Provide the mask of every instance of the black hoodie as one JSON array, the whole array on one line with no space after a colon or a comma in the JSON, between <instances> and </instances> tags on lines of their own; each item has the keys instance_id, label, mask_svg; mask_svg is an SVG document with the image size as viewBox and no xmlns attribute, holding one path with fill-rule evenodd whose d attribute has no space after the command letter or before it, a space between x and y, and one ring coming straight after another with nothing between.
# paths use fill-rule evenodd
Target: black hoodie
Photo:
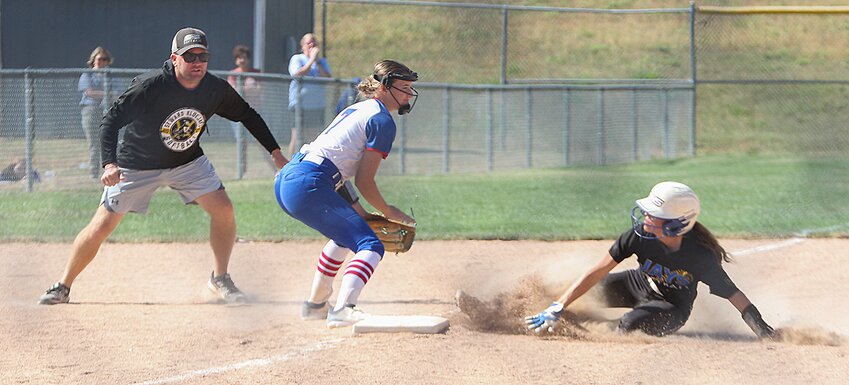
<instances>
[{"instance_id":1,"label":"black hoodie","mask_svg":"<svg viewBox=\"0 0 849 385\"><path fill-rule=\"evenodd\" d=\"M174 73L174 68L171 60L166 60L161 70L155 70L134 78L128 89L116 100L103 119L100 132L102 166L116 162L120 167L142 170L174 168L191 162L204 154L198 142L209 119L215 114L232 121L242 122L250 133L270 152L279 147L264 120L233 88L227 81L207 73L195 89L189 91L179 84ZM125 127L123 139L118 144L118 132Z\"/></svg>"}]
</instances>

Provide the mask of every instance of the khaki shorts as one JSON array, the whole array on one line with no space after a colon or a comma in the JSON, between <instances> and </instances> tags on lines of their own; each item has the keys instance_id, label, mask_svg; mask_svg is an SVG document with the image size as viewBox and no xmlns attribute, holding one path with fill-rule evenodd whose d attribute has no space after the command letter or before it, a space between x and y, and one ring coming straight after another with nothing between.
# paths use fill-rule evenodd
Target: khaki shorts
<instances>
[{"instance_id":1,"label":"khaki shorts","mask_svg":"<svg viewBox=\"0 0 849 385\"><path fill-rule=\"evenodd\" d=\"M101 200L101 204L110 211L121 214L129 212L146 213L151 199L155 191L160 187L166 186L178 192L185 204L193 204L198 197L224 188L223 183L205 155L177 168L150 170L139 170L120 168L124 178L117 184L110 187L105 187Z\"/></svg>"}]
</instances>

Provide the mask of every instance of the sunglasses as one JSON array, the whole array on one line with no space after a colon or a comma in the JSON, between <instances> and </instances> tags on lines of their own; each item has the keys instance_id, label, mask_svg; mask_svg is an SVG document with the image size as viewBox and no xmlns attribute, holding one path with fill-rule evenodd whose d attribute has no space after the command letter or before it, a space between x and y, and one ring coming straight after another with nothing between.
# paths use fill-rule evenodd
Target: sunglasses
<instances>
[{"instance_id":1,"label":"sunglasses","mask_svg":"<svg viewBox=\"0 0 849 385\"><path fill-rule=\"evenodd\" d=\"M209 53L206 52L198 54L194 53L187 52L181 55L185 62L189 63L193 63L198 60L205 63L209 61Z\"/></svg>"}]
</instances>

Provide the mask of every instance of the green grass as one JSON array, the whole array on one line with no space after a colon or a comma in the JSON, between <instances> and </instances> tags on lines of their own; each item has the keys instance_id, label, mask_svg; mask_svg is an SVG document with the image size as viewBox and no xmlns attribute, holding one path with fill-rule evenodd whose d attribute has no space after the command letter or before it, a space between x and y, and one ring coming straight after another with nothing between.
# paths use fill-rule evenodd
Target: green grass
<instances>
[{"instance_id":1,"label":"green grass","mask_svg":"<svg viewBox=\"0 0 849 385\"><path fill-rule=\"evenodd\" d=\"M619 166L529 170L483 174L412 176L382 176L378 182L387 200L406 211L412 208L419 223L420 239L539 239L544 240L613 238L630 225L628 215L635 199L644 196L655 183L665 180L677 180L691 185L701 197L703 204L701 221L721 236L762 237L790 236L801 231L837 226L821 234L841 234L846 231L845 207L849 207L849 197L845 193L849 176L849 160L812 159L739 155L735 156L712 156L668 162L650 162ZM99 195L96 189L66 192L0 192L0 241L70 241L87 222L95 209ZM206 241L208 224L205 213L197 206L184 207L175 192L164 190L156 193L148 215L128 215L110 239L119 242L156 242ZM271 241L320 238L317 233L287 216L277 207L269 180L227 181L228 192L235 203L239 238Z\"/></svg>"}]
</instances>

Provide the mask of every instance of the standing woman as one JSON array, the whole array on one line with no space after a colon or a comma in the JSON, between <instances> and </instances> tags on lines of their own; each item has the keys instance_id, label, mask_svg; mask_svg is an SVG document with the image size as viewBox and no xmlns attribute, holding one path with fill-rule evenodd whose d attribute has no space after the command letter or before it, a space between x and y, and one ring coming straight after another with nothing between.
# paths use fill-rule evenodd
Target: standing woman
<instances>
[{"instance_id":1,"label":"standing woman","mask_svg":"<svg viewBox=\"0 0 849 385\"><path fill-rule=\"evenodd\" d=\"M357 196L347 180L353 178L358 191L372 206L390 220L413 224L414 219L385 201L374 180L382 160L390 153L396 133L396 125L390 112L410 113L418 94L411 84L418 79L417 74L401 63L390 60L384 60L375 64L373 74L359 83L358 89L365 100L343 110L321 134L295 154L289 164L278 174L275 184L275 192L279 204L286 213L329 238L319 258L309 299L302 306L302 319L325 318L329 328L348 326L369 316L356 307L359 295L384 255L384 247L363 218L366 214L357 201ZM332 293L333 280L349 251L354 251L354 255L344 272L340 291L333 309L327 310L327 301Z\"/></svg>"},{"instance_id":2,"label":"standing woman","mask_svg":"<svg viewBox=\"0 0 849 385\"><path fill-rule=\"evenodd\" d=\"M546 310L524 319L529 329L553 331L564 309L599 282L608 307L625 307L633 309L621 318L618 327L621 332L641 331L650 335L661 336L677 331L689 318L697 293L697 285L700 280L710 287L710 293L726 299L741 313L744 321L758 337L772 337L775 331L763 319L757 308L735 285L721 266L722 261L730 261L728 254L718 243L714 235L697 220L700 210L700 202L694 191L684 184L673 182L662 182L653 187L648 197L637 200L632 212L632 228L623 233L611 247L608 254L588 271ZM616 265L635 254L639 263L639 268L612 274L608 274Z\"/></svg>"},{"instance_id":3,"label":"standing woman","mask_svg":"<svg viewBox=\"0 0 849 385\"><path fill-rule=\"evenodd\" d=\"M103 101L105 94L104 83L106 75L102 72L94 71L82 73L78 83L78 91L82 94L80 103L81 109L81 123L87 141L89 154L89 171L92 179L99 179L101 171L100 146L100 124L105 112ZM87 62L88 67L95 70L103 70L113 63L113 58L109 51L102 47L96 47L92 52Z\"/></svg>"}]
</instances>

